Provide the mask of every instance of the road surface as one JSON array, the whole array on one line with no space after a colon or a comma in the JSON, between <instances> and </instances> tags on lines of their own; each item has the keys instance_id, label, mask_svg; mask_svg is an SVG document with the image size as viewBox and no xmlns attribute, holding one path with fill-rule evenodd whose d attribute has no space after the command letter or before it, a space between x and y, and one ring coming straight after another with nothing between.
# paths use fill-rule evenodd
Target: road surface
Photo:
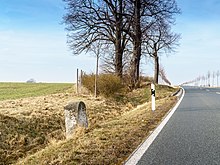
<instances>
[{"instance_id":1,"label":"road surface","mask_svg":"<svg viewBox=\"0 0 220 165\"><path fill-rule=\"evenodd\" d=\"M220 89L216 88L185 87L185 95L181 103L173 115L160 133L139 161L137 165L220 165Z\"/></svg>"}]
</instances>

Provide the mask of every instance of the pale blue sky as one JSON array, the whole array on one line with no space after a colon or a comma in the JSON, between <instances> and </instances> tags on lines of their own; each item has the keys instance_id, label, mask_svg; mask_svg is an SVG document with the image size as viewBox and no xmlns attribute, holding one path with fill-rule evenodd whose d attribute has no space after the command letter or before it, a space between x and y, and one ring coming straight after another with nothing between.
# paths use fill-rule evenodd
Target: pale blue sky
<instances>
[{"instance_id":1,"label":"pale blue sky","mask_svg":"<svg viewBox=\"0 0 220 165\"><path fill-rule=\"evenodd\" d=\"M61 24L64 13L64 3L60 0L0 0L0 82L11 81L15 81L24 82L33 77L38 82L71 82L75 81L75 74L76 68L80 68L89 72L93 70L95 62L94 59L88 56L84 56L76 57L72 55L66 43L66 36L65 25Z\"/></svg>"},{"instance_id":2,"label":"pale blue sky","mask_svg":"<svg viewBox=\"0 0 220 165\"><path fill-rule=\"evenodd\" d=\"M179 83L191 80L201 75L206 75L208 71L215 71L220 70L220 50L219 52L220 44L220 0L177 0L178 4L182 11L182 14L177 17L176 26L174 27L175 31L181 33L182 38L180 42L180 46L175 54L171 54L168 58L163 58L162 63L165 67L167 74L168 78L174 83Z\"/></svg>"},{"instance_id":3,"label":"pale blue sky","mask_svg":"<svg viewBox=\"0 0 220 165\"><path fill-rule=\"evenodd\" d=\"M60 0L0 0L0 82L11 81L17 81L24 82L31 78L35 79L39 82L71 82L75 81L75 71L77 67L91 73L95 68L95 59L88 55L84 56L72 56L71 52L66 44L66 36L65 25L61 24L64 13L64 3ZM205 74L209 71L215 71L220 70L220 54L218 49L220 46L220 1L216 0L177 0L178 4L182 11L181 15L177 16L176 21L175 31L181 34L182 38L180 42L180 47L177 48L177 52L169 55L169 57L163 56L161 62L165 69L167 76L175 85L192 79L200 75ZM145 73L153 76L153 65L151 61L143 67L146 68Z\"/></svg>"}]
</instances>

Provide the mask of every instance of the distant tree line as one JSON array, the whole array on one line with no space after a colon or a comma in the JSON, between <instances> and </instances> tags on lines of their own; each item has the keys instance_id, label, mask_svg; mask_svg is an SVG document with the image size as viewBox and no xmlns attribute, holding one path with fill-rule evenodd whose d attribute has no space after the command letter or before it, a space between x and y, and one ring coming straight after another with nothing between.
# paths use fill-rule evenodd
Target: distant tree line
<instances>
[{"instance_id":1,"label":"distant tree line","mask_svg":"<svg viewBox=\"0 0 220 165\"><path fill-rule=\"evenodd\" d=\"M114 73L122 79L125 75L130 77L130 83L133 88L139 85L140 69L140 64L142 57L149 56L153 58L155 63L155 69L154 82L158 84L159 68L159 52L163 51L168 52L173 51L178 42L180 35L172 32L171 27L175 22L175 15L180 13L180 11L175 0L76 0L63 0L65 3L67 12L64 17L64 23L66 24L66 28L68 32L68 43L74 54L79 54L89 52L98 52L98 58L102 57L103 61L103 70Z\"/></svg>"},{"instance_id":2,"label":"distant tree line","mask_svg":"<svg viewBox=\"0 0 220 165\"><path fill-rule=\"evenodd\" d=\"M26 83L36 83L36 80L32 78L28 80L27 79Z\"/></svg>"},{"instance_id":3,"label":"distant tree line","mask_svg":"<svg viewBox=\"0 0 220 165\"><path fill-rule=\"evenodd\" d=\"M198 86L214 87L218 87L220 86L219 82L220 72L218 69L218 71L214 71L212 72L208 71L207 74L201 75L194 79L183 83L182 85Z\"/></svg>"}]
</instances>

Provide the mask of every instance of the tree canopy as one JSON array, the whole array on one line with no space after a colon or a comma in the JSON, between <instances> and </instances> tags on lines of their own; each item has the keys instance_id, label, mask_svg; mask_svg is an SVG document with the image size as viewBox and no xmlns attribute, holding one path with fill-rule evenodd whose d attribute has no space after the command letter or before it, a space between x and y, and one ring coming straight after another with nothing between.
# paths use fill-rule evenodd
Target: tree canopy
<instances>
[{"instance_id":1,"label":"tree canopy","mask_svg":"<svg viewBox=\"0 0 220 165\"><path fill-rule=\"evenodd\" d=\"M96 43L100 43L113 50L106 50L106 54L109 54L110 62L108 59L109 68L113 68L115 74L122 78L123 78L125 67L125 63L130 66L125 68L130 70L125 72L130 74L130 82L133 87L137 86L139 81L140 63L144 50L148 50L148 54L151 56L153 55L152 51L149 51L153 44L157 43L157 48L162 49L171 50L173 44L177 42L178 35L171 31L171 27L175 22L175 15L180 13L175 0L77 0L63 0L66 4L66 9L67 13L64 17L64 23L66 24L66 28L68 32L68 43L74 54L80 54L83 52L91 51L92 46Z\"/></svg>"}]
</instances>

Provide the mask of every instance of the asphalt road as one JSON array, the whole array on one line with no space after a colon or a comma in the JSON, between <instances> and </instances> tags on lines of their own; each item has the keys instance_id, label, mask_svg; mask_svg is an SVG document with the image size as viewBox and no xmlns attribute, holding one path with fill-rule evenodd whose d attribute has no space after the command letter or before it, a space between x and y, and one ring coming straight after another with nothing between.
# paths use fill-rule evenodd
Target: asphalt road
<instances>
[{"instance_id":1,"label":"asphalt road","mask_svg":"<svg viewBox=\"0 0 220 165\"><path fill-rule=\"evenodd\" d=\"M208 88L184 87L185 91L185 95L181 103L178 108L160 133L139 161L137 165L220 165L220 89L214 88Z\"/></svg>"}]
</instances>

